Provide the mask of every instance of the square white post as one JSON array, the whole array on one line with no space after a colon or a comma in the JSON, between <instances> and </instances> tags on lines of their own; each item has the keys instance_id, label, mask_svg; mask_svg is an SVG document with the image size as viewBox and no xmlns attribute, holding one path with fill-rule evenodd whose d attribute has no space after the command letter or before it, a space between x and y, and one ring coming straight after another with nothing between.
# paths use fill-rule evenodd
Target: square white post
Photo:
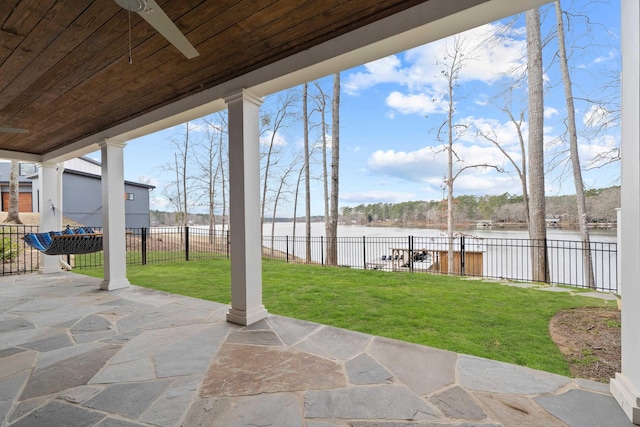
<instances>
[{"instance_id":1,"label":"square white post","mask_svg":"<svg viewBox=\"0 0 640 427\"><path fill-rule=\"evenodd\" d=\"M621 332L622 358L621 372L610 383L611 392L632 422L640 425L640 289L638 282L640 276L640 227L638 223L640 216L640 170L637 166L640 162L640 39L640 5L638 0L621 0L622 64L622 122L621 143L622 161L621 210L621 225L624 229L621 234L619 254L621 261L620 281L623 287Z\"/></svg>"},{"instance_id":2,"label":"square white post","mask_svg":"<svg viewBox=\"0 0 640 427\"><path fill-rule=\"evenodd\" d=\"M225 100L228 106L229 145L230 227L231 281L231 307L227 314L227 321L243 325L249 325L266 317L268 313L262 302L262 280L260 210L259 112L262 99L245 90L229 95Z\"/></svg>"},{"instance_id":3,"label":"square white post","mask_svg":"<svg viewBox=\"0 0 640 427\"><path fill-rule=\"evenodd\" d=\"M101 285L102 290L113 290L131 286L126 277L126 252L124 182L124 155L123 150L126 143L112 140L106 140L99 145L101 149L102 171L101 183L102 193L102 212L104 263L104 279Z\"/></svg>"},{"instance_id":4,"label":"square white post","mask_svg":"<svg viewBox=\"0 0 640 427\"><path fill-rule=\"evenodd\" d=\"M62 174L64 169L62 164L52 163L42 163L40 166L39 181L40 187L39 204L40 208L40 222L39 224L40 232L46 232L62 229ZM52 255L46 255L40 252L40 266L38 272L43 274L58 273L61 269L59 262L60 256Z\"/></svg>"}]
</instances>

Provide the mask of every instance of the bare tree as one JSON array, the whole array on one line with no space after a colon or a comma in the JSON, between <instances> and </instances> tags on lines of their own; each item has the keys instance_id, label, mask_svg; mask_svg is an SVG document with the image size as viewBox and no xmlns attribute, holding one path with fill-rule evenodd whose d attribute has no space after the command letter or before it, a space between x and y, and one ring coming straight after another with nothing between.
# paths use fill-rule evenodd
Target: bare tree
<instances>
[{"instance_id":1,"label":"bare tree","mask_svg":"<svg viewBox=\"0 0 640 427\"><path fill-rule=\"evenodd\" d=\"M459 36L454 36L451 50L447 45L444 61L437 61L442 68L441 73L447 83L447 91L446 95L447 105L446 118L438 130L438 140L444 142L442 148L447 154L447 174L444 178L443 186L447 191L447 237L449 242L448 247L448 273L452 274L454 270L454 257L453 248L454 226L454 182L465 170L473 168L493 168L500 171L497 166L488 164L468 164L455 151L454 144L468 127L465 123L455 123L455 113L456 97L455 90L458 86L459 76L465 61L470 57L463 52L465 39ZM443 131L447 135L442 139Z\"/></svg>"},{"instance_id":2,"label":"bare tree","mask_svg":"<svg viewBox=\"0 0 640 427\"><path fill-rule=\"evenodd\" d=\"M219 123L215 122L212 117L206 117L202 119L204 137L204 141L194 146L200 150L193 156L200 172L200 174L194 178L199 183L199 187L203 190L208 210L209 234L209 239L211 243L215 243L216 215L215 215L217 203L219 197L218 190L222 191L222 201L223 211L222 215L223 221L223 231L224 229L224 217L226 208L225 193L225 189L226 181L223 157L225 142L227 140L226 125L223 115L218 115Z\"/></svg>"},{"instance_id":3,"label":"bare tree","mask_svg":"<svg viewBox=\"0 0 640 427\"><path fill-rule=\"evenodd\" d=\"M517 120L514 116L511 110L510 99L502 109L507 114L511 122L514 126L518 136L521 158L520 165L516 161L503 146L502 141L499 141L495 131L487 132L479 131L478 134L496 146L509 161L516 171L521 183L523 198L525 221L529 225L529 202L527 176L527 160L525 140L523 133L524 111L521 111Z\"/></svg>"},{"instance_id":4,"label":"bare tree","mask_svg":"<svg viewBox=\"0 0 640 427\"><path fill-rule=\"evenodd\" d=\"M529 208L529 231L530 239L535 240L536 244L531 250L532 262L532 277L534 281L549 282L549 272L547 260L546 237L545 181L544 172L544 135L543 131L544 121L542 52L540 29L540 15L538 9L532 9L526 12L527 58L529 105L529 124L528 147L529 169Z\"/></svg>"},{"instance_id":5,"label":"bare tree","mask_svg":"<svg viewBox=\"0 0 640 427\"><path fill-rule=\"evenodd\" d=\"M339 148L340 134L339 130L340 122L340 92L341 88L340 79L340 73L335 73L333 81L332 114L332 141L331 148L332 152L331 171L330 215L329 216L329 223L327 229L327 261L329 265L338 266L337 235L338 217L339 213L338 209L339 191Z\"/></svg>"},{"instance_id":6,"label":"bare tree","mask_svg":"<svg viewBox=\"0 0 640 427\"><path fill-rule=\"evenodd\" d=\"M190 198L188 195L188 190L191 179L189 172L189 162L191 158L191 146L189 122L185 123L185 133L180 139L176 138L172 139L171 144L175 150L173 163L168 163L164 165L164 170L175 173L175 181L169 184L164 190L164 194L169 200L176 210L176 222L183 226L188 226L188 214L190 205L197 203L197 199Z\"/></svg>"},{"instance_id":7,"label":"bare tree","mask_svg":"<svg viewBox=\"0 0 640 427\"><path fill-rule=\"evenodd\" d=\"M275 228L276 217L278 206L281 201L284 197L285 191L288 185L288 181L289 177L295 170L298 166L300 162L300 158L296 157L291 161L287 167L280 171L281 172L279 175L280 178L277 189L275 192L272 212L271 235L271 253L273 254L274 250Z\"/></svg>"},{"instance_id":8,"label":"bare tree","mask_svg":"<svg viewBox=\"0 0 640 427\"><path fill-rule=\"evenodd\" d=\"M583 247L582 253L583 261L583 268L585 284L590 288L595 288L595 283L591 256L589 231L587 221L586 202L578 149L577 131L575 117L575 110L572 87L567 58L565 43L565 38L563 18L563 12L559 0L554 1L558 36L558 54L561 70L567 108L567 119L566 123L569 140L570 152L570 157L576 193L579 229Z\"/></svg>"},{"instance_id":9,"label":"bare tree","mask_svg":"<svg viewBox=\"0 0 640 427\"><path fill-rule=\"evenodd\" d=\"M325 235L328 236L329 232L329 205L330 201L329 188L328 161L327 157L328 145L328 125L326 120L327 106L327 100L328 96L324 93L322 86L316 81L314 84L318 92L314 99L321 118L321 134L320 136L322 148L322 174L324 198L324 211Z\"/></svg>"},{"instance_id":10,"label":"bare tree","mask_svg":"<svg viewBox=\"0 0 640 427\"><path fill-rule=\"evenodd\" d=\"M266 132L269 136L266 153L262 157L264 162L262 179L263 181L263 186L261 206L261 231L264 224L266 206L270 180L272 179L270 172L271 168L276 165L278 161L277 157L280 153L278 143L279 131L288 125L288 121L293 117L293 110L296 100L294 92L291 90L278 94L275 110L274 112L266 113L262 116L262 124L264 125L263 134Z\"/></svg>"},{"instance_id":11,"label":"bare tree","mask_svg":"<svg viewBox=\"0 0 640 427\"><path fill-rule=\"evenodd\" d=\"M309 138L309 125L308 102L308 83L303 84L303 97L302 101L303 107L303 127L304 149L304 164L305 186L305 231L306 251L305 259L307 263L311 263L311 242L310 205L311 196L310 193L310 161Z\"/></svg>"},{"instance_id":12,"label":"bare tree","mask_svg":"<svg viewBox=\"0 0 640 427\"><path fill-rule=\"evenodd\" d=\"M8 215L4 222L8 223L23 224L19 216L19 162L12 159L11 163L9 181L9 198Z\"/></svg>"}]
</instances>

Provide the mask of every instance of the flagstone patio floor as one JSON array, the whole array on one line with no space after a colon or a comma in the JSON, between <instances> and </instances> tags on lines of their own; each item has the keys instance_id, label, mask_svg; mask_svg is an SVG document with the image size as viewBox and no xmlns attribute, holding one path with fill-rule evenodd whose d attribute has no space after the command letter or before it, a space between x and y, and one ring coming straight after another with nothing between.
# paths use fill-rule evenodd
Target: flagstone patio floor
<instances>
[{"instance_id":1,"label":"flagstone patio floor","mask_svg":"<svg viewBox=\"0 0 640 427\"><path fill-rule=\"evenodd\" d=\"M99 291L100 280L66 272L52 275L33 274L0 278L0 426L97 426L101 427L156 426L306 426L310 427L365 426L391 427L410 426L632 426L604 384L571 378L504 363L274 315L247 328L224 321L228 306L133 286L112 292Z\"/></svg>"}]
</instances>

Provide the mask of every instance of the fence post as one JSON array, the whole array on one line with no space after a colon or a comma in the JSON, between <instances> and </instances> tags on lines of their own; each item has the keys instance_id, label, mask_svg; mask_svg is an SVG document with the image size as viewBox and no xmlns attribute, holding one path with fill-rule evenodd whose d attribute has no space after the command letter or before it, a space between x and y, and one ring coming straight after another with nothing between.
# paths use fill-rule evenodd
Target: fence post
<instances>
[{"instance_id":1,"label":"fence post","mask_svg":"<svg viewBox=\"0 0 640 427\"><path fill-rule=\"evenodd\" d=\"M185 231L185 257L186 261L189 261L189 227L187 226L186 225L184 229Z\"/></svg>"},{"instance_id":2,"label":"fence post","mask_svg":"<svg viewBox=\"0 0 640 427\"><path fill-rule=\"evenodd\" d=\"M414 258L413 249L414 239L412 235L408 236L409 250L409 261L408 259L409 264L409 268L410 272L414 273Z\"/></svg>"},{"instance_id":3,"label":"fence post","mask_svg":"<svg viewBox=\"0 0 640 427\"><path fill-rule=\"evenodd\" d=\"M550 270L548 254L548 249L547 238L545 237L543 241L544 249L544 254L545 274L545 283L549 283L551 280L550 273L551 275Z\"/></svg>"},{"instance_id":4,"label":"fence post","mask_svg":"<svg viewBox=\"0 0 640 427\"><path fill-rule=\"evenodd\" d=\"M286 235L286 261L288 264L289 260L289 244L288 235Z\"/></svg>"},{"instance_id":5,"label":"fence post","mask_svg":"<svg viewBox=\"0 0 640 427\"><path fill-rule=\"evenodd\" d=\"M142 227L141 232L141 241L142 261L142 265L146 265L147 263L147 229L146 227Z\"/></svg>"},{"instance_id":6,"label":"fence post","mask_svg":"<svg viewBox=\"0 0 640 427\"><path fill-rule=\"evenodd\" d=\"M460 236L460 268L461 276L465 276L465 238L464 236Z\"/></svg>"},{"instance_id":7,"label":"fence post","mask_svg":"<svg viewBox=\"0 0 640 427\"><path fill-rule=\"evenodd\" d=\"M230 232L227 228L226 233L226 256L228 260L230 256Z\"/></svg>"},{"instance_id":8,"label":"fence post","mask_svg":"<svg viewBox=\"0 0 640 427\"><path fill-rule=\"evenodd\" d=\"M366 236L363 236L363 269L366 269Z\"/></svg>"},{"instance_id":9,"label":"fence post","mask_svg":"<svg viewBox=\"0 0 640 427\"><path fill-rule=\"evenodd\" d=\"M321 265L324 265L324 237L322 236L320 236L321 256Z\"/></svg>"}]
</instances>

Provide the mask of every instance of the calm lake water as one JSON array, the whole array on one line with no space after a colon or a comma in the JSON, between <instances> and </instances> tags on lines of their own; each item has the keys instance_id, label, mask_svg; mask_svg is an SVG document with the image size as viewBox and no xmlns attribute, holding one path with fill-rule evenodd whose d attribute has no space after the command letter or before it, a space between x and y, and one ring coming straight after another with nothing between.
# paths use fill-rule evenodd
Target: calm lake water
<instances>
[{"instance_id":1,"label":"calm lake water","mask_svg":"<svg viewBox=\"0 0 640 427\"><path fill-rule=\"evenodd\" d=\"M392 227L382 227L355 225L338 225L338 237L404 237L408 236L431 237L443 236L444 230L439 229ZM472 228L461 231L478 237L491 238L529 239L528 232L524 230L505 230L497 228ZM547 231L547 238L554 240L574 240L579 241L580 237L578 231L554 229L550 228ZM590 235L592 241L616 243L616 230L609 230L593 229ZM293 236L293 223L289 222L275 223L274 236ZM311 223L311 237L325 236L324 223ZM305 223L297 222L296 227L296 237L305 235ZM271 236L271 224L264 224L263 236Z\"/></svg>"}]
</instances>

